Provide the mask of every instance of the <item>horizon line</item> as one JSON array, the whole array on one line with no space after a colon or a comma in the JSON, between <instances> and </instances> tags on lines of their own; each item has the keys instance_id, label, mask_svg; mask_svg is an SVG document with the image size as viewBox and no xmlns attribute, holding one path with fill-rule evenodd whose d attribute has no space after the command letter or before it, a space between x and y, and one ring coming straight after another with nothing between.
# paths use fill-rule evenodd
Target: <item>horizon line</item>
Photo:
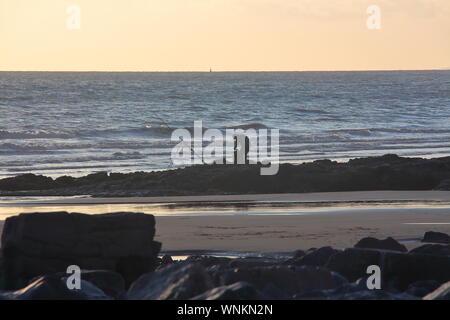
<instances>
[{"instance_id":1,"label":"horizon line","mask_svg":"<svg viewBox=\"0 0 450 320\"><path fill-rule=\"evenodd\" d=\"M243 70L239 71L233 70L221 70L217 71L203 70L181 71L161 71L156 70L150 71L130 71L110 70L106 71L102 70L0 70L0 72L20 72L27 73L25 72L46 73L268 73L275 72L279 73L286 72L286 73L293 72L291 73L298 72L298 73L305 72L387 72L410 71L449 71L450 67L446 68L441 68L419 69L357 69L327 70Z\"/></svg>"}]
</instances>

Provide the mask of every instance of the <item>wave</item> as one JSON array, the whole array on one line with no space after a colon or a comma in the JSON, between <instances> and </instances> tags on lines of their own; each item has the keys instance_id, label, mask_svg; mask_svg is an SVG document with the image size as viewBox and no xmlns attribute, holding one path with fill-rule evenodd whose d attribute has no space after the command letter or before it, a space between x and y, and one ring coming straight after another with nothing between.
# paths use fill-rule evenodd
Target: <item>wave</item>
<instances>
[{"instance_id":1,"label":"wave","mask_svg":"<svg viewBox=\"0 0 450 320\"><path fill-rule=\"evenodd\" d=\"M251 129L266 129L268 128L265 124L256 122L255 123L251 123L238 125L222 127L221 129L240 129L244 130Z\"/></svg>"},{"instance_id":2,"label":"wave","mask_svg":"<svg viewBox=\"0 0 450 320\"><path fill-rule=\"evenodd\" d=\"M20 151L24 152L29 151L36 151L40 152L48 150L45 146L41 145L22 145L11 143L1 143L0 146L0 152L9 152Z\"/></svg>"},{"instance_id":3,"label":"wave","mask_svg":"<svg viewBox=\"0 0 450 320\"><path fill-rule=\"evenodd\" d=\"M371 136L372 134L372 130L370 129L342 129L340 130L336 130L330 131L334 134L338 134L336 135L343 134L347 134L359 136Z\"/></svg>"},{"instance_id":4,"label":"wave","mask_svg":"<svg viewBox=\"0 0 450 320\"><path fill-rule=\"evenodd\" d=\"M142 142L142 143L129 141L117 142L108 142L104 143L100 142L96 142L89 144L79 144L75 143L70 145L63 144L63 145L54 144L50 145L31 145L5 144L0 144L0 156L19 156L34 155L51 156L55 155L62 156L67 154L71 154L79 152L84 153L90 153L93 151L102 152L118 150L114 155L118 157L126 155L132 155L143 150L149 153L153 154L162 150L170 150L176 143L169 140L160 143L157 141Z\"/></svg>"},{"instance_id":5,"label":"wave","mask_svg":"<svg viewBox=\"0 0 450 320\"><path fill-rule=\"evenodd\" d=\"M174 128L163 126L144 126L144 127L124 129L113 129L91 130L62 131L60 130L28 130L16 131L0 130L0 140L48 139L60 139L83 138L108 137L127 136L134 135L138 136L139 135L143 136L168 134L175 130Z\"/></svg>"},{"instance_id":6,"label":"wave","mask_svg":"<svg viewBox=\"0 0 450 320\"><path fill-rule=\"evenodd\" d=\"M70 138L73 134L67 131L54 131L38 130L34 130L14 131L0 130L0 140L13 139L34 139L51 138L55 139L56 138Z\"/></svg>"},{"instance_id":7,"label":"wave","mask_svg":"<svg viewBox=\"0 0 450 320\"><path fill-rule=\"evenodd\" d=\"M133 160L142 159L148 156L147 154L143 154L139 152L117 152L110 155L96 155L79 157L69 158L50 158L38 159L20 160L4 161L0 163L0 167L32 167L38 164L44 165L47 164L55 164L74 163L97 162L119 161L128 160ZM169 155L169 152L165 153ZM154 154L151 155L154 156Z\"/></svg>"},{"instance_id":8,"label":"wave","mask_svg":"<svg viewBox=\"0 0 450 320\"><path fill-rule=\"evenodd\" d=\"M227 126L217 128L221 130L232 129L236 130L240 129L244 130L251 129L265 129L269 128L265 124L257 122L252 123L243 124ZM157 133L172 133L174 130L179 129L185 129L191 132L195 131L194 130L194 127L190 126L191 127L178 127L180 128L158 126L158 127L147 126L145 129L146 130ZM210 129L209 128L204 126L202 127L203 131Z\"/></svg>"},{"instance_id":9,"label":"wave","mask_svg":"<svg viewBox=\"0 0 450 320\"><path fill-rule=\"evenodd\" d=\"M0 96L0 103L5 102L30 101L34 99L36 97L29 95L31 96L12 96L10 97Z\"/></svg>"},{"instance_id":10,"label":"wave","mask_svg":"<svg viewBox=\"0 0 450 320\"><path fill-rule=\"evenodd\" d=\"M0 130L0 140L18 140L41 139L70 139L93 138L114 138L143 137L164 138L168 136L175 130L179 128L183 128L193 132L193 127L172 126L158 125L147 125L142 127L130 128L116 128L95 130L32 130L14 131ZM344 135L369 137L377 133L412 134L450 134L450 130L443 128L434 129L432 128L387 128L371 127L369 128L346 128L326 131L331 135L344 137ZM244 130L251 129L269 129L270 127L260 122L254 122L252 123L247 123L220 127L221 130L232 129L240 129ZM325 118L321 121L342 121L342 119L329 118ZM209 128L203 127L204 131Z\"/></svg>"},{"instance_id":11,"label":"wave","mask_svg":"<svg viewBox=\"0 0 450 320\"><path fill-rule=\"evenodd\" d=\"M154 133L159 135L160 134L169 134L175 130L175 128L167 126L154 126L156 127L150 126L146 126L145 128L141 129L136 129L129 131L132 133Z\"/></svg>"},{"instance_id":12,"label":"wave","mask_svg":"<svg viewBox=\"0 0 450 320\"><path fill-rule=\"evenodd\" d=\"M332 130L328 132L339 134L347 134L361 136L369 136L375 133L386 133L409 134L450 134L450 130L442 128L435 129L431 128L383 128L376 127L372 128L364 128L352 129L354 128L344 129Z\"/></svg>"},{"instance_id":13,"label":"wave","mask_svg":"<svg viewBox=\"0 0 450 320\"><path fill-rule=\"evenodd\" d=\"M450 129L438 128L439 129L429 128L382 128L377 127L373 128L364 128L352 129L354 128L344 129L333 130L330 132L348 133L352 133L359 134L362 132L375 132L396 133L427 133L431 134L438 133L444 133L448 134L450 133Z\"/></svg>"}]
</instances>

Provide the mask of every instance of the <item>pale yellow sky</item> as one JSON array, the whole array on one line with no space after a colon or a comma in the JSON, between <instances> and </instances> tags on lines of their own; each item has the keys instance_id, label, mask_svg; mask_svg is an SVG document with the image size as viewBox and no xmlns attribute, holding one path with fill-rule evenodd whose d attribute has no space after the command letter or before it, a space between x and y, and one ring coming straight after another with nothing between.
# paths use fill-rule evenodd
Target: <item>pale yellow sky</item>
<instances>
[{"instance_id":1,"label":"pale yellow sky","mask_svg":"<svg viewBox=\"0 0 450 320\"><path fill-rule=\"evenodd\" d=\"M429 69L450 68L450 0L0 0L0 70L89 71L206 71L210 67L218 71L361 70L400 69ZM369 16L366 11L370 5L378 5L381 10L381 30L369 30L366 23ZM72 16L65 11L73 4L80 8L80 29L68 29L67 22Z\"/></svg>"}]
</instances>

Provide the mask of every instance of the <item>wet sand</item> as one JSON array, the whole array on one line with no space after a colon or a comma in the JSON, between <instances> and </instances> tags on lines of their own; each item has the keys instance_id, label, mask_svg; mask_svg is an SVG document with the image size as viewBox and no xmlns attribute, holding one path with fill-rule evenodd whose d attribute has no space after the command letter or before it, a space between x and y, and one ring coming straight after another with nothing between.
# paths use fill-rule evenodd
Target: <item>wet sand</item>
<instances>
[{"instance_id":1,"label":"wet sand","mask_svg":"<svg viewBox=\"0 0 450 320\"><path fill-rule=\"evenodd\" d=\"M450 201L450 192L436 191L378 191L374 192L349 192L302 194L258 195L195 197L117 198L98 198L66 199L39 201L34 200L24 207L29 211L45 211L52 207L72 211L74 204L84 206L85 210L78 212L89 212L90 207L102 210L98 205L121 204L121 209L129 207L135 209L131 204L158 203L195 203L199 205L212 202L252 201L269 202L318 202L343 201L347 202L358 201L387 201L386 207L382 203L373 208L353 207L336 209L333 205L323 208L318 212L296 212L295 206L288 214L281 212L277 213L269 212L264 213L264 208L257 213L233 211L226 214L170 214L156 215L157 231L156 240L163 242L163 251L206 250L244 252L289 252L294 250L329 245L339 248L350 247L363 237L370 236L380 238L391 236L401 241L409 248L417 246L424 233L431 230L450 233L450 209L449 205L439 206L439 202ZM394 208L389 206L389 201L407 201L421 201L428 205L418 207L410 203L406 205L399 204ZM14 208L3 205L2 211L7 212ZM194 205L192 213L198 209ZM1 229L4 221L0 221ZM113 211L116 207L110 206Z\"/></svg>"},{"instance_id":2,"label":"wet sand","mask_svg":"<svg viewBox=\"0 0 450 320\"><path fill-rule=\"evenodd\" d=\"M201 250L247 252L289 252L299 249L305 249L330 245L337 248L351 247L360 239L367 236L382 238L389 236L401 241L410 249L422 244L419 241L425 232L430 230L450 233L450 213L430 213L426 211L416 212L392 212L388 210L384 212L364 212L338 213L311 215L285 215L277 216L271 215L263 216L259 215L249 216L191 216L187 217L177 216L156 216L157 230L155 240L163 242L162 251L176 251ZM4 221L0 221L0 230L2 230Z\"/></svg>"},{"instance_id":3,"label":"wet sand","mask_svg":"<svg viewBox=\"0 0 450 320\"><path fill-rule=\"evenodd\" d=\"M425 210L421 211L413 211L393 212L388 210L384 212L367 212L337 213L311 215L253 216L219 216L197 217L156 217L157 225L157 231L156 240L163 242L163 251L180 250L216 250L246 252L285 252L329 245L338 248L352 247L359 239L369 236L380 238L391 236L411 248L422 244L416 240L421 239L424 233L431 230L450 233L450 214L442 212L438 213L430 213Z\"/></svg>"}]
</instances>

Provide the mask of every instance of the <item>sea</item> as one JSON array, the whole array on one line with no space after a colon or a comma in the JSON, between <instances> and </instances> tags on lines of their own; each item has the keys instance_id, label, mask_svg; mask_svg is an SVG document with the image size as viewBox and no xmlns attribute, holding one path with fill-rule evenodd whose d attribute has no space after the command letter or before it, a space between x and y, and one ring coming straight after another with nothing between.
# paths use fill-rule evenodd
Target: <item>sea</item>
<instances>
[{"instance_id":1,"label":"sea","mask_svg":"<svg viewBox=\"0 0 450 320\"><path fill-rule=\"evenodd\" d=\"M450 155L450 70L434 71L315 72L238 72L156 73L48 72L0 72L0 178L29 173L58 177L64 175L80 176L97 172L125 172L164 170L179 167L172 162L171 153L177 143L170 138L176 128L192 128L195 121L202 121L204 127L223 130L230 128L279 129L279 161L285 163L298 163L322 159L345 161L352 158L393 154L410 157L441 157Z\"/></svg>"}]
</instances>

